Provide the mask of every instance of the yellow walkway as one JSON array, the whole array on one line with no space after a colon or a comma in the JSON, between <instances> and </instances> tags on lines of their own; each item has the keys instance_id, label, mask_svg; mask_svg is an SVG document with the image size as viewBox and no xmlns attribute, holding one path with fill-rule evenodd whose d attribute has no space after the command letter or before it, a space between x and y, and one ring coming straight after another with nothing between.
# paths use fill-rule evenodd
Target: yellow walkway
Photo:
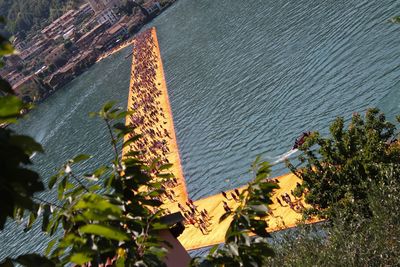
<instances>
[{"instance_id":1,"label":"yellow walkway","mask_svg":"<svg viewBox=\"0 0 400 267\"><path fill-rule=\"evenodd\" d=\"M156 58L158 68L155 68L155 86L161 91L161 95L154 99L154 102L163 110L164 117L158 116L158 120L165 122L161 125L168 131L170 137L167 142L169 152L167 156L168 160L174 166L170 170L175 177L177 178L179 185L173 188L176 197L175 198L176 202L171 202L166 200L165 204L171 209L177 209L177 203L185 203L187 200L187 194L185 181L181 165L177 142L169 100L166 84L158 42L155 28L151 28L151 37L154 43L153 52ZM141 88L133 87L136 81L134 75L131 75L129 95L128 98L128 110L134 110L134 105L136 100L139 99L138 92L141 92ZM133 53L132 58L132 74L136 71L141 71L135 63L136 62L141 59L136 58L136 53ZM137 133L145 131L139 126ZM122 152L124 153L128 152L130 148L128 147ZM130 118L127 116L127 124L130 124Z\"/></svg>"},{"instance_id":2,"label":"yellow walkway","mask_svg":"<svg viewBox=\"0 0 400 267\"><path fill-rule=\"evenodd\" d=\"M170 151L167 157L169 162L173 164L172 172L179 181L179 185L173 188L176 197L174 202L165 199L164 206L172 212L179 211L178 203L187 208L185 204L188 198L185 181L182 170L177 142L174 127L172 114L170 106L160 51L155 28L152 28L150 38L154 42L153 51L157 61L154 78L156 86L161 91L161 95L155 100L160 107L165 111L165 126L170 134L170 138L167 145ZM225 200L231 209L235 209L238 204L233 200L228 201L220 194L194 201L194 205L198 206L198 210L206 209L211 217L207 229L209 234L203 234L201 230L191 225L187 225L185 230L179 239L183 246L188 250L201 248L224 242L225 233L231 221L231 217L219 224L219 219L224 212L222 201ZM297 177L292 174L288 174L283 176L275 178L279 183L280 189L277 189L272 199L275 203L270 206L271 212L271 216L267 219L269 226L268 230L271 232L294 227L298 221L302 218L299 208L306 205L302 200L296 200L290 193L295 187L297 182L301 182ZM132 110L136 100L138 99L137 93L141 89L133 87L136 81L134 75L131 76L128 105L128 110ZM290 208L286 203L282 201L283 206L280 206L275 199L285 193L289 194L296 207L295 209ZM136 58L136 53L133 53L132 64L132 74L136 71L140 71L135 63L144 59ZM314 223L318 220L311 220L306 223ZM127 118L127 124L131 119ZM226 192L229 196L231 192ZM123 153L127 153L126 149Z\"/></svg>"}]
</instances>

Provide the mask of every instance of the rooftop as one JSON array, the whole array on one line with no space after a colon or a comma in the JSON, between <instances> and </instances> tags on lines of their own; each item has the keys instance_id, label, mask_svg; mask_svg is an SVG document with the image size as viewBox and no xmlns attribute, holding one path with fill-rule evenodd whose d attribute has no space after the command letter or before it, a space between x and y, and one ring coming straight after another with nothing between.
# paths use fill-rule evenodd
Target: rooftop
<instances>
[{"instance_id":1,"label":"rooftop","mask_svg":"<svg viewBox=\"0 0 400 267\"><path fill-rule=\"evenodd\" d=\"M113 35L122 29L124 29L124 26L123 25L118 23L119 24L116 24L107 30L107 33L111 34L112 35Z\"/></svg>"}]
</instances>

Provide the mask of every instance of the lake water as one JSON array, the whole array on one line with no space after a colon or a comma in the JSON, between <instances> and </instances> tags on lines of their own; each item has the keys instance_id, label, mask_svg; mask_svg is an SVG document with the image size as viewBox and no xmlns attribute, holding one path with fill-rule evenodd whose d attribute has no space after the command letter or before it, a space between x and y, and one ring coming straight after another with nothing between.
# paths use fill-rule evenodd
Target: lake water
<instances>
[{"instance_id":1,"label":"lake water","mask_svg":"<svg viewBox=\"0 0 400 267\"><path fill-rule=\"evenodd\" d=\"M317 130L326 134L330 122L338 115L348 119L354 111L363 112L369 107L378 106L392 119L400 113L399 98L400 69L399 64L400 49L399 26L386 22L391 17L400 13L400 3L396 1L339 0L335 1L309 0L283 1L259 0L243 1L229 0L180 0L148 26L156 26L161 49L183 167L190 196L196 199L244 184L251 178L246 174L251 162L260 154L266 160L273 162L290 149L294 140L302 131ZM126 49L95 65L88 71L60 90L30 113L28 118L18 125L17 129L33 136L44 145L47 154L34 156L36 168L46 181L63 162L79 153L88 153L95 156L82 167L92 169L98 163L110 159L112 151L104 125L98 120L88 118L88 112L98 110L107 100L115 100L125 108L128 94L130 67L130 59L124 59L131 49ZM39 224L28 233L22 233L22 227L11 224L0 235L0 258L32 251L41 252L46 245L47 237L39 231ZM279 175L288 171L280 164L273 167L273 175ZM44 193L42 197L54 199L54 193Z\"/></svg>"}]
</instances>

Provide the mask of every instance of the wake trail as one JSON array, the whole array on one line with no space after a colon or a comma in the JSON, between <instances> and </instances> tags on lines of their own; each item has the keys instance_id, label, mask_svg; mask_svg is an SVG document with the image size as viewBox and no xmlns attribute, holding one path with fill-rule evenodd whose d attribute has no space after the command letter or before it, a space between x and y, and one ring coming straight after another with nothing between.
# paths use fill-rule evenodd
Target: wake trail
<instances>
[{"instance_id":1,"label":"wake trail","mask_svg":"<svg viewBox=\"0 0 400 267\"><path fill-rule=\"evenodd\" d=\"M273 163L272 161L272 165L274 165L278 163L282 162L298 151L298 149L293 149L289 151L275 158L277 158Z\"/></svg>"}]
</instances>

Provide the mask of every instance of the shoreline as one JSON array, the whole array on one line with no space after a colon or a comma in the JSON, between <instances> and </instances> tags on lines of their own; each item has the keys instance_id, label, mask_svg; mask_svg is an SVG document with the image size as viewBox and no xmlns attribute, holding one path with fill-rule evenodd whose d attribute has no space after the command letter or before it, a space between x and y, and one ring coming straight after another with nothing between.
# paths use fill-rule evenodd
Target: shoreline
<instances>
[{"instance_id":1,"label":"shoreline","mask_svg":"<svg viewBox=\"0 0 400 267\"><path fill-rule=\"evenodd\" d=\"M95 63L97 63L103 60L125 48L133 44L135 39L135 36L123 42L123 43L116 47L111 49L110 50L103 53L96 59Z\"/></svg>"}]
</instances>

